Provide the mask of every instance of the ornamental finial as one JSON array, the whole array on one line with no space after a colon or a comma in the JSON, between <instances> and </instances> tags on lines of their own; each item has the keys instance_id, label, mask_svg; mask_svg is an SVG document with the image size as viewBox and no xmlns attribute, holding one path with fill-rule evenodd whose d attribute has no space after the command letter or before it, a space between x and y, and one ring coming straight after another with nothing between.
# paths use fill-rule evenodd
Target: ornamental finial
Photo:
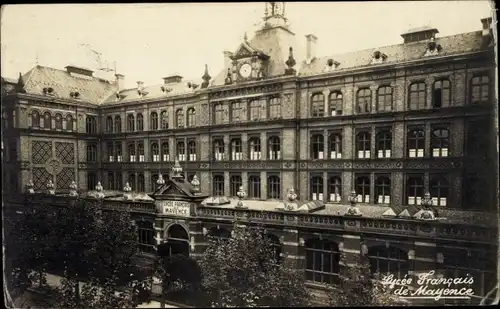
<instances>
[{"instance_id":1,"label":"ornamental finial","mask_svg":"<svg viewBox=\"0 0 500 309\"><path fill-rule=\"evenodd\" d=\"M70 190L69 193L70 196L78 196L78 192L77 191L78 187L75 181L72 181L69 187Z\"/></svg>"},{"instance_id":2,"label":"ornamental finial","mask_svg":"<svg viewBox=\"0 0 500 309\"><path fill-rule=\"evenodd\" d=\"M191 190L195 193L199 192L200 190L199 185L200 187L200 182L197 176L198 175L194 175L192 180L191 183L192 187L193 185L193 190Z\"/></svg>"},{"instance_id":3,"label":"ornamental finial","mask_svg":"<svg viewBox=\"0 0 500 309\"><path fill-rule=\"evenodd\" d=\"M47 188L48 194L53 195L55 195L55 191L54 189L55 187L52 181L53 180L49 180L46 186Z\"/></svg>"}]
</instances>

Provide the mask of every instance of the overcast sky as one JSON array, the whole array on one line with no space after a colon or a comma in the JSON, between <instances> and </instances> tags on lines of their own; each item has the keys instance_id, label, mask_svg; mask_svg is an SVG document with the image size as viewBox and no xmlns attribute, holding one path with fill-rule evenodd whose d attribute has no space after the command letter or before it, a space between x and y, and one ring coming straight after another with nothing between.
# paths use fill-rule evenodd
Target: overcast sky
<instances>
[{"instance_id":1,"label":"overcast sky","mask_svg":"<svg viewBox=\"0 0 500 309\"><path fill-rule=\"evenodd\" d=\"M249 3L175 3L153 4L73 4L2 5L1 27L2 63L2 77L17 77L20 71L24 73L33 67L38 59L38 64L63 69L68 63L93 68L97 67L95 60L88 48L79 45L87 45L102 54L102 59L111 62L116 61L118 73L125 74L127 87L134 87L139 79L149 85L162 83L162 77L176 73L188 78L200 78L207 63L212 78L223 68L223 50L229 50L234 52L242 41L246 31L250 39L257 26L261 23L265 6L263 2ZM305 43L304 34L313 33L318 37L317 55L324 56L363 49L402 43L400 34L411 28L427 25L437 27L440 36L481 30L480 18L492 16L492 3L485 0L470 1L334 2L294 2L285 4L285 13L293 30L299 40Z\"/></svg>"}]
</instances>

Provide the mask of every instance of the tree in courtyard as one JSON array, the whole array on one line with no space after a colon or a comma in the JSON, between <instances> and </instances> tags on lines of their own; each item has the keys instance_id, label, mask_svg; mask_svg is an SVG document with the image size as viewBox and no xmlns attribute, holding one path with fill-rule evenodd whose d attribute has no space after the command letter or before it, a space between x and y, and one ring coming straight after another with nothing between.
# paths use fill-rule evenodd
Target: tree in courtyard
<instances>
[{"instance_id":1,"label":"tree in courtyard","mask_svg":"<svg viewBox=\"0 0 500 309\"><path fill-rule=\"evenodd\" d=\"M275 306L286 307L307 306L310 302L312 296L305 287L305 277L303 272L294 268L283 261L279 261L272 243L266 238L263 230L259 227L252 228L235 224L232 235L229 239L210 239L204 255L199 262L203 275L202 284L211 306L216 307L246 307Z\"/></svg>"},{"instance_id":2,"label":"tree in courtyard","mask_svg":"<svg viewBox=\"0 0 500 309\"><path fill-rule=\"evenodd\" d=\"M343 267L339 277L340 281L339 287L327 286L327 293L329 300L329 305L333 307L346 307L369 306L404 306L406 303L400 300L390 291L388 286L386 286L380 282L378 273L372 276L370 270L370 264L367 256L360 256L359 262L355 265Z\"/></svg>"}]
</instances>

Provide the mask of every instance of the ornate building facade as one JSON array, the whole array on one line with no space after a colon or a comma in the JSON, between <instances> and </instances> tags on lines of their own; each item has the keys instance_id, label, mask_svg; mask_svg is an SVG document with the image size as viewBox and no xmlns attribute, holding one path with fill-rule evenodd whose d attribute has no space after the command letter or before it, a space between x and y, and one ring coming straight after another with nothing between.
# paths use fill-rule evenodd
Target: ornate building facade
<instances>
[{"instance_id":1,"label":"ornate building facade","mask_svg":"<svg viewBox=\"0 0 500 309\"><path fill-rule=\"evenodd\" d=\"M350 261L340 261L339 253L369 254L374 269L416 276L421 270L438 269L447 274L473 273L477 281L476 294L486 294L494 277L497 227L488 214L497 212L496 137L494 133L495 71L491 18L481 19L482 30L438 38L435 27L414 29L402 34L401 44L324 57L315 54L318 38L310 33L301 45L285 18L284 3L267 2L264 23L251 39L245 38L234 52L224 51L225 68L212 78L206 66L202 79L187 81L177 75L165 77L160 85L146 86L140 81L134 89L123 89L124 76L117 73L114 82L94 77L91 70L68 65L65 70L37 66L14 82L2 79L2 114L4 151L3 180L4 192L22 192L32 180L35 191L44 190L50 179L58 193L66 194L74 180L82 191L93 190L100 181L110 203L125 186L132 192L148 192L149 196L139 194L135 202L118 200L123 204L142 205L147 211L133 210L145 221L142 242L152 248L170 237L184 239L191 244L191 255L201 254L206 234L229 235L231 221L241 218L266 224L286 257L305 267L310 283L334 282L340 266ZM166 189L177 188L168 198L186 200L188 204L169 208L191 207L189 212L166 212L159 205L165 197L157 191ZM199 199L177 183L189 183L199 181L199 191L217 198ZM239 209L235 202L242 191L246 208ZM172 225L178 227L182 237L168 234ZM429 209L434 209L429 221L422 221Z\"/></svg>"}]
</instances>

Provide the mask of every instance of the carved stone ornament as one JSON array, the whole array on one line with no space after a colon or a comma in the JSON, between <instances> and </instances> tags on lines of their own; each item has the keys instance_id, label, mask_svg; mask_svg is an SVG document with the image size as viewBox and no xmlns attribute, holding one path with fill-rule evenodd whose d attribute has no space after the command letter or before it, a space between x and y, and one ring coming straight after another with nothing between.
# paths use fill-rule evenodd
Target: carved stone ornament
<instances>
[{"instance_id":1,"label":"carved stone ornament","mask_svg":"<svg viewBox=\"0 0 500 309\"><path fill-rule=\"evenodd\" d=\"M72 181L72 182L69 187L70 190L69 193L70 196L78 196L78 195L77 191L78 187L75 181Z\"/></svg>"},{"instance_id":2,"label":"carved stone ornament","mask_svg":"<svg viewBox=\"0 0 500 309\"><path fill-rule=\"evenodd\" d=\"M52 181L53 180L49 180L46 186L47 190L47 193L51 195L55 195L55 191L54 189L55 187Z\"/></svg>"},{"instance_id":3,"label":"carved stone ornament","mask_svg":"<svg viewBox=\"0 0 500 309\"><path fill-rule=\"evenodd\" d=\"M29 180L26 186L26 190L28 194L33 194L35 193L34 188L34 184L32 180Z\"/></svg>"}]
</instances>

